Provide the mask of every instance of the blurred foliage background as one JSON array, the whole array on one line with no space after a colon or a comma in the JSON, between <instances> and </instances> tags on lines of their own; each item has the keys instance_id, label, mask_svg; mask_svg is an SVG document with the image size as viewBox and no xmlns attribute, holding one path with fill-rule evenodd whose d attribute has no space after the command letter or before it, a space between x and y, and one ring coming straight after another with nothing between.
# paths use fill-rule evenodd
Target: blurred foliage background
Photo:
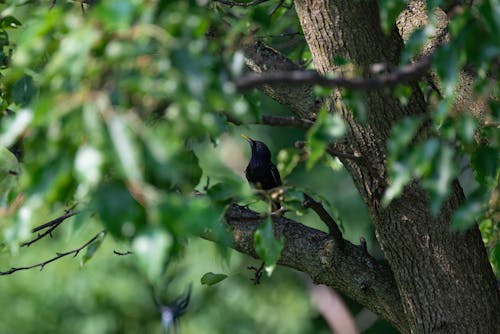
<instances>
[{"instance_id":1,"label":"blurred foliage background","mask_svg":"<svg viewBox=\"0 0 500 334\"><path fill-rule=\"evenodd\" d=\"M108 232L106 238L74 259L69 256L43 267L0 277L0 333L161 333L161 316L154 303L153 294L165 304L184 294L192 283L191 301L179 327L183 333L329 333L329 327L310 303L307 278L286 268L278 268L258 286L253 286L248 265L259 266L258 262L224 247L229 239L219 219L232 199L262 212L268 206L254 197L242 174L251 153L239 134L243 133L268 143L287 185L296 190L305 189L324 201L332 215L341 222L345 238L357 244L361 236L366 238L372 254L383 261L368 214L350 178L340 162L324 154L325 142L341 138L345 132L342 121L325 114L311 131L254 125L263 114L290 115L287 110L257 91L240 94L231 83L244 72L244 58L239 48L244 43L267 42L304 67L311 67L311 58L290 0L278 6L273 2L247 8L229 8L219 3L204 1L149 1L127 0L98 2L94 5L57 1L53 7L46 1L2 1L0 15L0 107L3 112L0 131L0 270L32 264L48 259L58 252L76 249L104 228ZM453 178L460 174L470 196L452 226L464 230L476 221L482 221L481 228L493 267L499 272L500 254L498 212L493 192L498 182L498 129L492 126L481 130L489 145L477 145L473 139L478 125L474 117L449 113L454 97L452 93L435 104L434 120L443 137L412 145L411 139L422 119L406 119L395 128L389 146L393 185L385 196L389 202L413 176L424 179L434 210L438 210ZM468 11L451 22L455 32L449 48L443 48L434 65L446 85L445 89L452 92L458 81L458 70L470 62L485 73L476 83L478 94L497 96L489 101L491 122L499 122L498 89L487 76L500 52L497 38L500 24L486 12L500 10L493 1L483 1L476 11ZM74 206L78 214L60 226L52 236L27 247L19 247L34 236L30 229L59 216ZM394 330L381 320L361 318L363 307L343 297L365 333L390 333ZM286 206L294 211L288 215L307 225L326 230L316 216L297 207L291 194ZM391 26L404 1L381 1L383 24ZM428 37L419 29L404 51L403 63L418 53ZM346 99L360 119L364 118L363 95L352 94ZM211 287L199 281L207 271L229 276L222 282ZM312 159L304 158L292 145L298 140L308 142ZM457 162L462 158L471 162L474 173L462 175ZM480 44L470 45L471 38L484 30ZM198 238L209 232L221 245ZM227 122L228 115L248 125L238 126ZM133 255L117 256L112 250L133 251ZM193 190L207 192L208 196L193 196ZM404 104L406 89L397 91ZM316 94L328 94L328 90L317 89Z\"/></svg>"}]
</instances>

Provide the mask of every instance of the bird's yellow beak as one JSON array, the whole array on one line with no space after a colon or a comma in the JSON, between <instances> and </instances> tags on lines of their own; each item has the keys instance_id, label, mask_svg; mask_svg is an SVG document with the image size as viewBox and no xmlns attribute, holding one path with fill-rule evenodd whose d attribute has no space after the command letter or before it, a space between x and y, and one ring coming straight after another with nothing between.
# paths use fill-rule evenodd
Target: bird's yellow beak
<instances>
[{"instance_id":1,"label":"bird's yellow beak","mask_svg":"<svg viewBox=\"0 0 500 334\"><path fill-rule=\"evenodd\" d=\"M251 138L244 134L243 134L240 136L248 142L251 143L253 140Z\"/></svg>"}]
</instances>

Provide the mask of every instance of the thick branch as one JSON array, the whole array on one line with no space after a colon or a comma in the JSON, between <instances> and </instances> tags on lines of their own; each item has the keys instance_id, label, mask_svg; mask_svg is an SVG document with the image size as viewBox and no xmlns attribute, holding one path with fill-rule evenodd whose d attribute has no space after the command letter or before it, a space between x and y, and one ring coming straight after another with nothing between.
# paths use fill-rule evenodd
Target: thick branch
<instances>
[{"instance_id":1,"label":"thick branch","mask_svg":"<svg viewBox=\"0 0 500 334\"><path fill-rule=\"evenodd\" d=\"M345 77L329 78L324 76L313 70L280 71L261 73L249 73L234 82L238 90L246 90L268 84L275 84L280 83L290 85L317 85L329 87L340 87L357 90L375 90L388 87L393 87L399 84L408 83L419 79L428 71L432 63L432 55L422 57L419 61L404 66L394 72L373 77L365 78L343 78Z\"/></svg>"},{"instance_id":2,"label":"thick branch","mask_svg":"<svg viewBox=\"0 0 500 334\"><path fill-rule=\"evenodd\" d=\"M296 115L303 118L309 118L316 113L320 105L315 100L313 96L312 86L308 84L290 86L280 82L278 83L266 84L259 87L264 93L291 110ZM257 42L243 47L247 66L257 75L264 72L268 73L278 71L297 71L302 69L300 67L278 51L260 42Z\"/></svg>"},{"instance_id":3,"label":"thick branch","mask_svg":"<svg viewBox=\"0 0 500 334\"><path fill-rule=\"evenodd\" d=\"M400 297L391 271L387 266L379 264L371 268L368 264L367 254L359 247L345 241L345 248L343 252L336 247L332 237L324 233L283 217L273 218L275 234L284 238L285 242L281 257L278 263L306 273L311 276L315 283L328 285L344 293L386 319L402 332L408 332L407 323L405 319ZM257 213L237 205L231 205L225 217L234 238L233 246L236 250L254 257L258 258L253 246L254 234L263 218Z\"/></svg>"}]
</instances>

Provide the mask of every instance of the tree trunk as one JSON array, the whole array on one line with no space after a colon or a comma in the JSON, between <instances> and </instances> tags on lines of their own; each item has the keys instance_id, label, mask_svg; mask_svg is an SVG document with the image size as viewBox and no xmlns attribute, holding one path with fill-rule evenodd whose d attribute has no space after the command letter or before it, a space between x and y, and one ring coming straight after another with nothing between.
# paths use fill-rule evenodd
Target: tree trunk
<instances>
[{"instance_id":1,"label":"tree trunk","mask_svg":"<svg viewBox=\"0 0 500 334\"><path fill-rule=\"evenodd\" d=\"M463 200L463 192L458 182L454 182L450 197L444 204L439 215L435 217L430 213L428 196L416 180L405 188L402 195L386 207L382 207L381 200L388 183L386 164L386 142L393 124L406 115L427 114L427 108L421 91L415 83L409 104L403 108L390 94L380 91L366 93L366 99L369 110L368 125L362 125L355 121L349 110L342 106L340 92L336 91L327 103L332 112L340 112L350 128L348 139L348 148L364 157L361 161L342 159L368 209L376 230L377 238L394 273L411 333L500 333L500 300L493 274L477 226L463 234L449 232L449 226L453 212ZM389 36L383 33L380 27L377 1L295 0L296 9L317 70L322 73L331 73L339 70L332 61L336 56L346 58L361 68L379 62L396 64L403 42L396 28Z\"/></svg>"}]
</instances>

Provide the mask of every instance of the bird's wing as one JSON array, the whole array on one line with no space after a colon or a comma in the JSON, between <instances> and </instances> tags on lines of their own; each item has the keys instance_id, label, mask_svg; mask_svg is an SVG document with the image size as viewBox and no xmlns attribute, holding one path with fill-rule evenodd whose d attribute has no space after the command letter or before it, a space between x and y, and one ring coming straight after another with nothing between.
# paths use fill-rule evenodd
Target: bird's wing
<instances>
[{"instance_id":1,"label":"bird's wing","mask_svg":"<svg viewBox=\"0 0 500 334\"><path fill-rule=\"evenodd\" d=\"M274 180L277 186L283 185L282 184L279 172L276 166L272 163L271 162L270 167L271 173Z\"/></svg>"}]
</instances>

